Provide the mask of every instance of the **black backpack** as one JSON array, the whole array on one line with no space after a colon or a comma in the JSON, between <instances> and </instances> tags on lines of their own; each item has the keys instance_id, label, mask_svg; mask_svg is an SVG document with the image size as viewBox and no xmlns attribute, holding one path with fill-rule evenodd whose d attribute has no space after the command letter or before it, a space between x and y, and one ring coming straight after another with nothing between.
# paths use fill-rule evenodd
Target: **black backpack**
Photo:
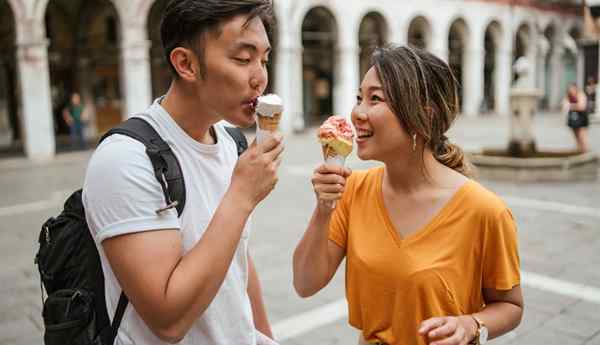
<instances>
[{"instance_id":1,"label":"black backpack","mask_svg":"<svg viewBox=\"0 0 600 345\"><path fill-rule=\"evenodd\" d=\"M82 190L78 189L68 198L60 215L49 219L43 224L38 240L40 247L35 259L43 285L48 295L44 302L42 289L43 310L42 314L45 327L44 338L44 345L112 345L128 302L127 297L122 291L112 324L110 322L105 302L104 278L98 251L87 225L82 200ZM132 118L107 132L99 142L114 134L123 134L142 142L152 163L155 174L164 192L166 203L166 209L175 207L180 217L185 205L185 185L180 165L169 145L161 138L151 125L141 118ZM236 143L239 157L247 147L247 142L243 133L237 128L225 127Z\"/></svg>"}]
</instances>

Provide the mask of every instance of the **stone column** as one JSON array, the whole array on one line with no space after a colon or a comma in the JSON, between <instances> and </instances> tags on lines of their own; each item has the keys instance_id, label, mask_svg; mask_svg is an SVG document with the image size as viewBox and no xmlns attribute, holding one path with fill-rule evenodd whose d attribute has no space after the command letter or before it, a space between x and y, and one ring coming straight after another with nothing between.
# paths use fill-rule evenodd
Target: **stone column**
<instances>
[{"instance_id":1,"label":"stone column","mask_svg":"<svg viewBox=\"0 0 600 345\"><path fill-rule=\"evenodd\" d=\"M19 71L22 103L23 108L22 129L24 146L27 157L33 160L48 160L53 158L55 151L54 121L52 111L50 84L47 50L48 44L47 40L40 39L33 41L22 41L17 44L17 63ZM34 25L30 21L28 25Z\"/></svg>"},{"instance_id":2,"label":"stone column","mask_svg":"<svg viewBox=\"0 0 600 345\"><path fill-rule=\"evenodd\" d=\"M475 117L479 114L480 106L482 101L484 85L484 58L485 54L483 50L479 49L471 49L466 51L466 59L463 59L464 100L464 115L471 117ZM472 42L471 47L475 46Z\"/></svg>"},{"instance_id":3,"label":"stone column","mask_svg":"<svg viewBox=\"0 0 600 345\"><path fill-rule=\"evenodd\" d=\"M289 40L282 40L277 48L277 58L275 87L275 91L282 99L284 103L284 112L280 126L280 130L285 134L289 134L294 130L298 131L304 129L305 126L303 112L303 105L302 101L303 97L302 88L303 83L302 76L302 50L300 46L295 44L290 44Z\"/></svg>"},{"instance_id":4,"label":"stone column","mask_svg":"<svg viewBox=\"0 0 600 345\"><path fill-rule=\"evenodd\" d=\"M339 65L336 65L334 91L334 113L350 119L352 109L355 102L355 98L359 85L359 48L354 39L354 42L348 42L338 47L337 52Z\"/></svg>"},{"instance_id":5,"label":"stone column","mask_svg":"<svg viewBox=\"0 0 600 345\"><path fill-rule=\"evenodd\" d=\"M512 55L513 53L511 49L498 49L496 60L495 83L495 96L496 100L495 109L497 115L504 117L510 115L510 88L512 80Z\"/></svg>"},{"instance_id":6,"label":"stone column","mask_svg":"<svg viewBox=\"0 0 600 345\"><path fill-rule=\"evenodd\" d=\"M136 24L135 26L123 22L123 33L121 43L121 74L122 96L124 101L123 118L125 119L133 114L144 110L152 103L151 70L149 56L150 43L147 38L147 34L144 27Z\"/></svg>"},{"instance_id":7,"label":"stone column","mask_svg":"<svg viewBox=\"0 0 600 345\"><path fill-rule=\"evenodd\" d=\"M449 50L448 46L449 42L448 33L447 31L442 32L441 30L437 29L433 29L434 31L431 36L431 42L429 43L431 48L431 52L444 61L448 62L449 58Z\"/></svg>"},{"instance_id":8,"label":"stone column","mask_svg":"<svg viewBox=\"0 0 600 345\"><path fill-rule=\"evenodd\" d=\"M563 97L561 93L561 82L564 72L564 67L562 61L564 50L563 46L555 46L555 47L550 58L550 85L548 99L549 106L550 110L555 110L560 106L560 102Z\"/></svg>"}]
</instances>

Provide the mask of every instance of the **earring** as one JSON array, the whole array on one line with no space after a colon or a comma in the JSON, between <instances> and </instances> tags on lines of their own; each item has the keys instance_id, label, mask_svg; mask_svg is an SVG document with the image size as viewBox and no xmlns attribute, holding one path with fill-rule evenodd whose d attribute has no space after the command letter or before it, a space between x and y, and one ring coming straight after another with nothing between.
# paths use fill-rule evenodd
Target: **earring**
<instances>
[{"instance_id":1,"label":"earring","mask_svg":"<svg viewBox=\"0 0 600 345\"><path fill-rule=\"evenodd\" d=\"M417 135L415 132L415 135L414 133L412 137L413 141L413 148L412 146L413 152L416 151L417 139L416 141L417 137Z\"/></svg>"}]
</instances>

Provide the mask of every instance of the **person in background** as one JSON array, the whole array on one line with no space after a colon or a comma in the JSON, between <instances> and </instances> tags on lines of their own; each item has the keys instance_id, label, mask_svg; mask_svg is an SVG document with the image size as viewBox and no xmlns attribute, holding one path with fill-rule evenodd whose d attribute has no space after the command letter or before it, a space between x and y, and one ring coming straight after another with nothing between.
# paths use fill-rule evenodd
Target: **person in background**
<instances>
[{"instance_id":1,"label":"person in background","mask_svg":"<svg viewBox=\"0 0 600 345\"><path fill-rule=\"evenodd\" d=\"M587 99L587 109L588 115L591 114L595 113L595 107L596 95L597 83L594 77L589 77L586 84L585 88L585 92Z\"/></svg>"},{"instance_id":2,"label":"person in background","mask_svg":"<svg viewBox=\"0 0 600 345\"><path fill-rule=\"evenodd\" d=\"M578 152L586 152L589 150L588 141L588 133L589 119L587 99L586 95L578 88L576 84L572 83L568 85L566 96L563 100L563 111L567 112L567 125L572 129L576 142Z\"/></svg>"},{"instance_id":3,"label":"person in background","mask_svg":"<svg viewBox=\"0 0 600 345\"><path fill-rule=\"evenodd\" d=\"M73 147L82 149L86 147L84 135L85 125L87 121L86 114L84 111L84 106L81 100L80 94L76 92L71 95L69 103L63 110L63 119L69 127L70 137L71 143Z\"/></svg>"},{"instance_id":4,"label":"person in background","mask_svg":"<svg viewBox=\"0 0 600 345\"><path fill-rule=\"evenodd\" d=\"M322 164L314 172L312 182L317 204L307 228L293 255L294 288L301 297L308 297L322 289L332 279L342 260L346 258L346 291L350 324L360 330L359 344L421 345L453 345L480 344L507 333L519 325L523 312L516 224L510 209L497 196L469 177L470 168L461 149L449 141L445 134L455 119L459 110L456 80L446 62L423 50L401 47L397 48L378 48L373 55L373 65L362 81L352 113L352 120L357 136L357 154L360 159L383 162L382 166L355 172L334 165ZM330 206L336 200L335 210Z\"/></svg>"}]
</instances>

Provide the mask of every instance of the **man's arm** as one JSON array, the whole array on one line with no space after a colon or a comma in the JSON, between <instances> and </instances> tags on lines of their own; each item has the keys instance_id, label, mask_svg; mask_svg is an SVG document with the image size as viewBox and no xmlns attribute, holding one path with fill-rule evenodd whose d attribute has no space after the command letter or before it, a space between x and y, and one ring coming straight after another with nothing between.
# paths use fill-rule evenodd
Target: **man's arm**
<instances>
[{"instance_id":1,"label":"man's arm","mask_svg":"<svg viewBox=\"0 0 600 345\"><path fill-rule=\"evenodd\" d=\"M140 316L156 336L167 342L178 342L185 336L192 325L203 313L215 297L226 275L234 255L247 220L254 207L271 192L277 181L276 171L281 161L279 157L283 149L280 137L271 139L260 149L253 143L238 161L229 188L199 241L184 254L180 231L173 229L138 229L141 231L107 238L102 243L105 253L119 283ZM105 212L118 212L118 210L109 210ZM155 176L146 176L148 180Z\"/></svg>"},{"instance_id":2,"label":"man's arm","mask_svg":"<svg viewBox=\"0 0 600 345\"><path fill-rule=\"evenodd\" d=\"M262 295L262 291L259 278L253 261L249 253L248 254L248 284L247 291L251 303L255 328L259 331L272 339L273 339L273 335L267 315Z\"/></svg>"}]
</instances>

